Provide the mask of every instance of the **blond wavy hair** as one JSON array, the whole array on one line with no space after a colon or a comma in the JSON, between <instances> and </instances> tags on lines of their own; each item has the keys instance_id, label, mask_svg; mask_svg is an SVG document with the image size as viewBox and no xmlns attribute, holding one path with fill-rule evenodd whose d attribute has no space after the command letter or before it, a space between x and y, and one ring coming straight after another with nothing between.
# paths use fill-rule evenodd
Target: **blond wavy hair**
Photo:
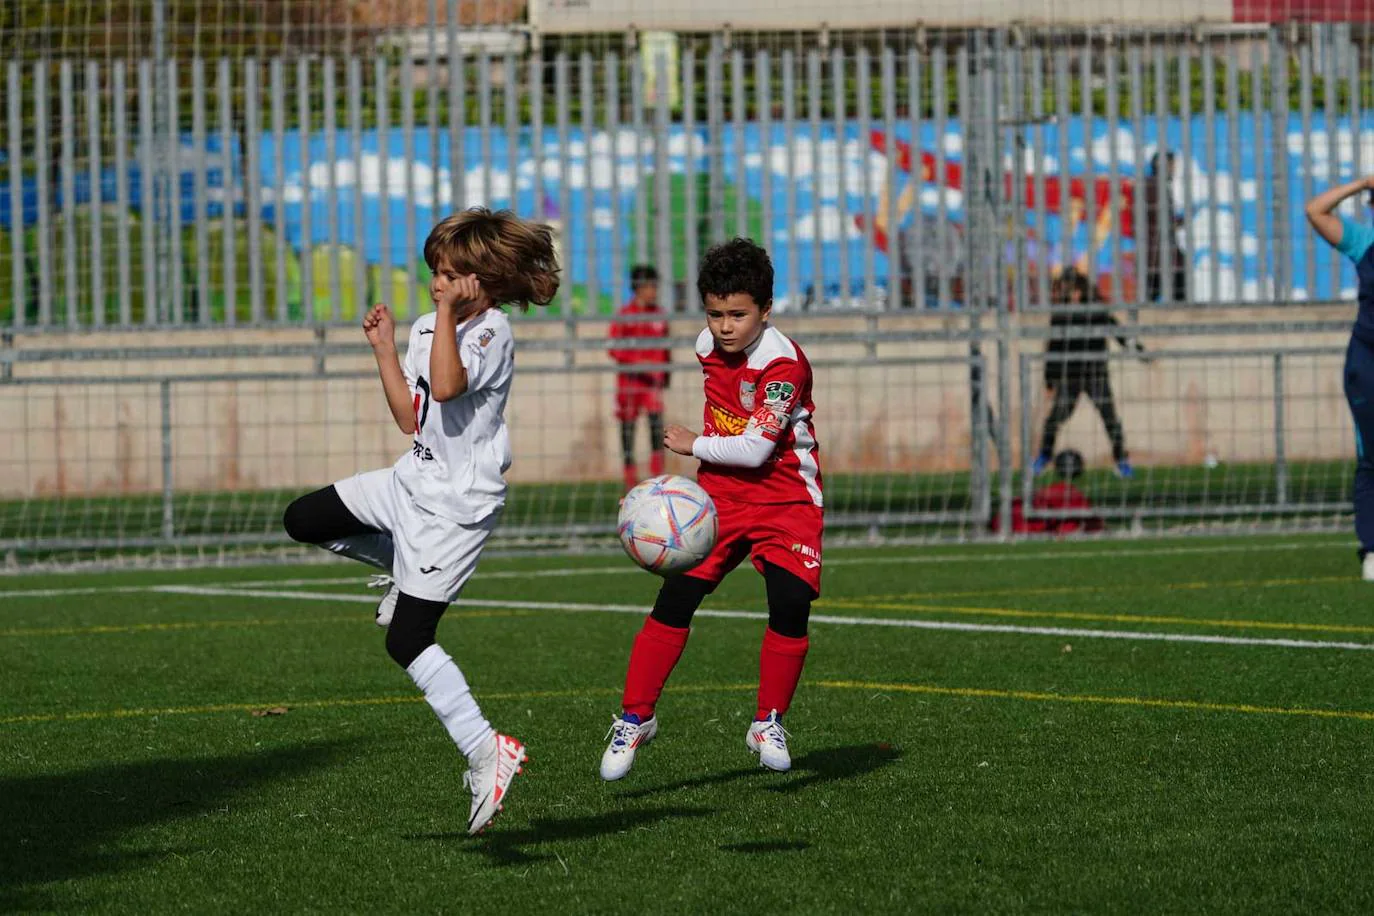
<instances>
[{"instance_id":1,"label":"blond wavy hair","mask_svg":"<svg viewBox=\"0 0 1374 916\"><path fill-rule=\"evenodd\" d=\"M482 288L496 304L516 305L523 308L548 305L557 293L560 273L550 226L521 219L509 210L494 211L483 207L474 207L444 219L432 229L424 245L424 259L432 271L445 262L460 275L476 274Z\"/></svg>"}]
</instances>

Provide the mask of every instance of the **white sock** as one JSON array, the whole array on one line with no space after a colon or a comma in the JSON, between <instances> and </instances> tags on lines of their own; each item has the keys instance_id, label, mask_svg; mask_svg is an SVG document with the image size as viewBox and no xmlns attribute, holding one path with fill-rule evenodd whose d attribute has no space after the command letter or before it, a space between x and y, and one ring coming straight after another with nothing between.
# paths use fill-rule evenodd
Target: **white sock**
<instances>
[{"instance_id":1,"label":"white sock","mask_svg":"<svg viewBox=\"0 0 1374 916\"><path fill-rule=\"evenodd\" d=\"M384 532L351 536L333 541L324 542L320 546L335 553L391 573L393 567L394 543L391 534Z\"/></svg>"},{"instance_id":2,"label":"white sock","mask_svg":"<svg viewBox=\"0 0 1374 916\"><path fill-rule=\"evenodd\" d=\"M470 759L494 737L495 733L478 706L460 669L447 653L438 645L434 644L425 649L406 669L462 753Z\"/></svg>"}]
</instances>

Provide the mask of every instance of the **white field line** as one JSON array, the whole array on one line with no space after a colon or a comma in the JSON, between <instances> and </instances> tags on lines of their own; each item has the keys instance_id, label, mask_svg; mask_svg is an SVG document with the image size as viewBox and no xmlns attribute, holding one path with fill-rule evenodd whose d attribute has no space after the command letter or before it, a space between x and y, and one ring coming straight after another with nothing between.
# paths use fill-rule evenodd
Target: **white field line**
<instances>
[{"instance_id":1,"label":"white field line","mask_svg":"<svg viewBox=\"0 0 1374 916\"><path fill-rule=\"evenodd\" d=\"M812 614L810 622L843 626L869 626L974 633L984 633L1260 647L1365 651L1374 651L1374 643L1274 638L1259 638L1183 633L988 624L894 618L857 617ZM316 601L341 601L372 604L377 600L374 596L276 590L250 590L201 586L155 586L148 590L161 593ZM639 605L468 599L460 599L453 604L459 606L553 611L571 613L647 614L649 608ZM768 613L735 609L703 609L696 612L697 617L766 620Z\"/></svg>"},{"instance_id":2,"label":"white field line","mask_svg":"<svg viewBox=\"0 0 1374 916\"><path fill-rule=\"evenodd\" d=\"M371 573L368 567L359 566L359 574L345 577L213 581L203 584L207 587L242 588L270 587L285 588L307 586L334 586L353 585L361 587ZM613 567L568 568L526 571L508 570L481 573L481 579L520 579L562 577L582 575L609 575L642 572L627 562L625 565ZM0 592L0 598L31 598L143 592L163 588L162 584L130 586L19 589Z\"/></svg>"},{"instance_id":3,"label":"white field line","mask_svg":"<svg viewBox=\"0 0 1374 916\"><path fill-rule=\"evenodd\" d=\"M1132 548L1117 550L1075 550L1020 552L1013 551L954 554L917 554L910 556L841 557L827 560L825 566L916 565L985 562L1036 562L1059 559L1108 558L1199 555L1326 549L1350 549L1350 544L1343 542L1283 542L1248 545L1221 545L1154 549ZM613 566L565 567L536 570L499 570L477 573L477 580L555 578L589 575L643 575L642 571L627 562ZM357 575L348 577L277 579L209 582L204 587L242 588L361 584L368 572L363 567ZM0 590L0 598L60 597L92 594L142 592L163 586L112 586L53 589Z\"/></svg>"},{"instance_id":4,"label":"white field line","mask_svg":"<svg viewBox=\"0 0 1374 916\"><path fill-rule=\"evenodd\" d=\"M40 589L32 589L0 591L0 598L25 598L62 597L86 595L129 593L145 593L156 586L141 585L137 586L116 586Z\"/></svg>"}]
</instances>

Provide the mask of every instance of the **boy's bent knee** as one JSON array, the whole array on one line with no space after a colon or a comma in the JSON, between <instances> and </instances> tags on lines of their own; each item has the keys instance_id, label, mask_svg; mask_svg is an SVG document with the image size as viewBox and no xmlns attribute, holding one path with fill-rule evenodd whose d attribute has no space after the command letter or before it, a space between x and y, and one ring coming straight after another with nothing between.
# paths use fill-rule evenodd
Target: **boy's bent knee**
<instances>
[{"instance_id":1,"label":"boy's bent knee","mask_svg":"<svg viewBox=\"0 0 1374 916\"><path fill-rule=\"evenodd\" d=\"M678 575L665 578L650 616L663 625L678 628L688 627L696 610L707 595L714 591L714 585L705 580L687 575Z\"/></svg>"},{"instance_id":2,"label":"boy's bent knee","mask_svg":"<svg viewBox=\"0 0 1374 916\"><path fill-rule=\"evenodd\" d=\"M312 538L313 532L311 523L308 497L301 497L291 502L283 513L283 526L287 534L295 541L302 543L316 543Z\"/></svg>"},{"instance_id":3,"label":"boy's bent knee","mask_svg":"<svg viewBox=\"0 0 1374 916\"><path fill-rule=\"evenodd\" d=\"M377 531L356 518L339 495L335 487L331 485L299 497L290 503L283 514L283 527L291 538L300 543L317 544L354 535Z\"/></svg>"},{"instance_id":4,"label":"boy's bent knee","mask_svg":"<svg viewBox=\"0 0 1374 916\"><path fill-rule=\"evenodd\" d=\"M792 638L800 638L807 635L810 608L815 596L811 586L793 573L771 563L764 563L764 570L769 610L769 627L780 635Z\"/></svg>"}]
</instances>

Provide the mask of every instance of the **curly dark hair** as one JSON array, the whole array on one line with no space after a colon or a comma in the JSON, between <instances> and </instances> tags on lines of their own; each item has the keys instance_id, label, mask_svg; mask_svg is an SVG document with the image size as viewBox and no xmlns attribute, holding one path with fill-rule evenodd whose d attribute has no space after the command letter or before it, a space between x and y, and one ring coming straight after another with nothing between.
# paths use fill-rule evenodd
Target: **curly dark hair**
<instances>
[{"instance_id":1,"label":"curly dark hair","mask_svg":"<svg viewBox=\"0 0 1374 916\"><path fill-rule=\"evenodd\" d=\"M1080 476L1083 472L1085 465L1083 457L1077 450L1067 449L1058 453L1054 458L1054 466L1059 477L1066 481L1071 481Z\"/></svg>"},{"instance_id":2,"label":"curly dark hair","mask_svg":"<svg viewBox=\"0 0 1374 916\"><path fill-rule=\"evenodd\" d=\"M774 270L767 251L751 240L739 237L711 247L702 258L696 287L704 304L708 295L723 298L738 293L749 294L761 309L769 307L773 299Z\"/></svg>"}]
</instances>

